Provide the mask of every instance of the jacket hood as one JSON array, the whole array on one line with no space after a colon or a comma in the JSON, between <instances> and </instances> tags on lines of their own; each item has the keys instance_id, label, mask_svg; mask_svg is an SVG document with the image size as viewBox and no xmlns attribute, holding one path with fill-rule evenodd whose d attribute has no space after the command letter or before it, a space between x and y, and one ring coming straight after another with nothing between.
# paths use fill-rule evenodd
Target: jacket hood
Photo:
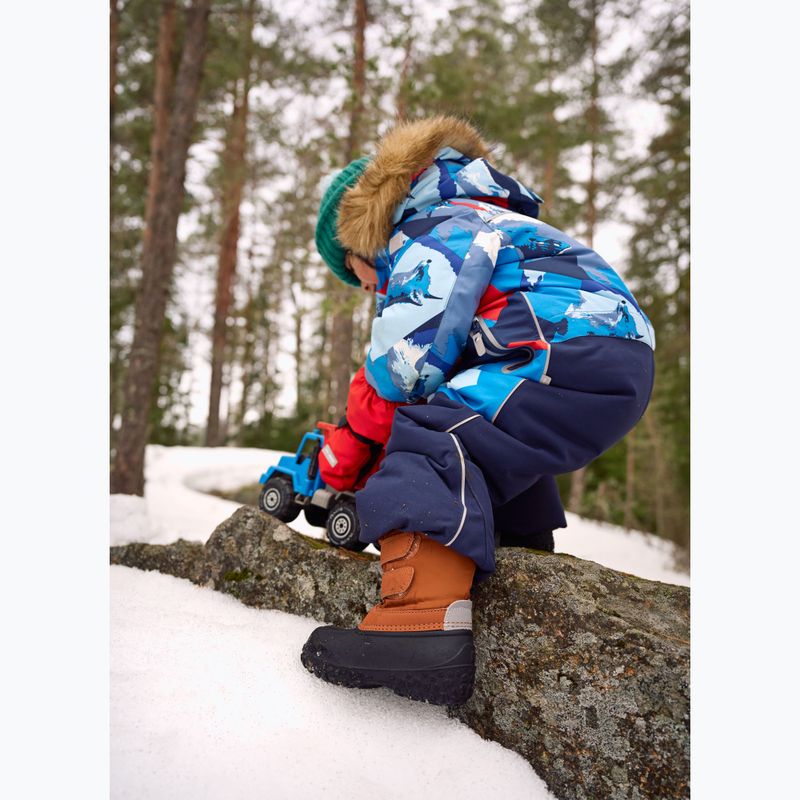
<instances>
[{"instance_id":1,"label":"jacket hood","mask_svg":"<svg viewBox=\"0 0 800 800\"><path fill-rule=\"evenodd\" d=\"M372 257L387 244L391 231L395 210L406 198L413 179L433 164L434 159L443 148L450 147L470 160L486 158L489 154L489 147L475 128L464 120L449 116L438 116L417 121L401 123L386 134L379 142L376 154L357 183L345 193L340 204L337 229L337 237L344 248L366 257Z\"/></svg>"},{"instance_id":2,"label":"jacket hood","mask_svg":"<svg viewBox=\"0 0 800 800\"><path fill-rule=\"evenodd\" d=\"M538 217L541 198L517 180L502 173L488 162L489 147L469 123L453 117L441 116L396 126L380 141L377 152L356 184L344 194L339 209L337 237L344 248L368 258L374 257L386 246L395 225L431 206L457 198L484 201L534 218Z\"/></svg>"}]
</instances>

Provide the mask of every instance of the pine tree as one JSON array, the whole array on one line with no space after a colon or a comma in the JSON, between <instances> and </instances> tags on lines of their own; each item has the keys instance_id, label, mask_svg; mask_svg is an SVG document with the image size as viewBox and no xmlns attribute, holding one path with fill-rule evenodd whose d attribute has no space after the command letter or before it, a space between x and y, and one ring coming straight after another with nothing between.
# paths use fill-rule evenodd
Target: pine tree
<instances>
[{"instance_id":1,"label":"pine tree","mask_svg":"<svg viewBox=\"0 0 800 800\"><path fill-rule=\"evenodd\" d=\"M357 300L351 287L341 282L332 273L327 276L328 293L332 303L332 310L328 358L330 386L325 417L337 420L344 414L354 366L353 352L354 334L353 313ZM349 123L341 161L345 165L359 156L364 142L364 97L366 89L366 60L365 41L366 29L369 21L367 0L353 0L353 52L351 94L348 102L349 110Z\"/></svg>"},{"instance_id":2,"label":"pine tree","mask_svg":"<svg viewBox=\"0 0 800 800\"><path fill-rule=\"evenodd\" d=\"M169 131L165 148L161 179L155 199L153 223L142 253L142 283L137 300L134 334L125 381L122 423L118 438L111 484L113 493L144 494L144 452L148 434L148 420L154 384L157 375L159 354L168 297L175 260L177 222L184 196L184 180L187 154L193 131L200 82L205 55L210 0L194 0L187 13L187 24L180 65L176 76Z\"/></svg>"},{"instance_id":3,"label":"pine tree","mask_svg":"<svg viewBox=\"0 0 800 800\"><path fill-rule=\"evenodd\" d=\"M503 4L498 0L470 1L457 4L450 16L440 22L433 32L421 32L414 40L414 46L422 53L409 67L407 79L401 84L400 101L410 116L441 113L467 116L491 141L502 141L507 132L505 114L506 88L513 83L514 59L508 50L514 28L504 17Z\"/></svg>"},{"instance_id":4,"label":"pine tree","mask_svg":"<svg viewBox=\"0 0 800 800\"><path fill-rule=\"evenodd\" d=\"M619 92L619 86L631 66L631 54L627 50L618 56L611 57L604 51L603 44L609 37L613 26L631 15L637 6L625 0L570 0L554 5L552 0L544 0L538 14L545 36L551 47L559 50L565 60L563 77L568 98L579 107L580 115L571 122L574 133L573 143L585 146L588 165L586 178L582 186L581 238L589 247L593 247L598 225L616 206L623 168L617 156L620 131L607 108L608 99ZM578 513L583 509L588 467L584 467L572 473L567 507Z\"/></svg>"},{"instance_id":5,"label":"pine tree","mask_svg":"<svg viewBox=\"0 0 800 800\"><path fill-rule=\"evenodd\" d=\"M255 0L250 0L241 15L240 34L242 43L241 74L234 83L233 106L222 161L222 223L220 237L212 344L211 375L206 433L206 446L215 446L223 443L220 433L220 403L223 371L228 353L228 319L232 301L232 292L237 262L237 251L240 229L240 206L247 175L246 152L249 98L253 75L253 29L255 21Z\"/></svg>"},{"instance_id":6,"label":"pine tree","mask_svg":"<svg viewBox=\"0 0 800 800\"><path fill-rule=\"evenodd\" d=\"M156 57L159 16L152 14L152 5L146 0L128 0L112 7L112 33L116 32L116 42L112 41L112 71L115 76L112 94L110 181L110 400L111 441L114 448L122 406L122 384L130 346L129 331L133 326L134 305L140 277L141 251L144 226L150 144L154 119L149 111L154 93L154 69L144 55Z\"/></svg>"},{"instance_id":7,"label":"pine tree","mask_svg":"<svg viewBox=\"0 0 800 800\"><path fill-rule=\"evenodd\" d=\"M149 241L155 222L156 204L163 173L166 155L165 149L169 130L173 82L174 78L173 57L176 41L176 25L177 13L175 0L162 0L159 20L158 47L155 65L155 79L153 109L153 125L150 146L150 164L145 211L144 250L148 248Z\"/></svg>"},{"instance_id":8,"label":"pine tree","mask_svg":"<svg viewBox=\"0 0 800 800\"><path fill-rule=\"evenodd\" d=\"M576 183L568 167L569 155L585 140L573 110L574 100L557 79L574 69L584 52L548 29L550 2L522 4L513 15L499 0L460 3L449 18L442 21L432 34L413 37L414 49L420 54L410 63L402 63L406 73L396 102L411 116L440 113L468 116L489 140L500 145L493 153L493 161L544 196L543 217L554 225L567 226L576 221L579 205L574 198ZM551 15L560 21L562 17L550 10Z\"/></svg>"},{"instance_id":9,"label":"pine tree","mask_svg":"<svg viewBox=\"0 0 800 800\"><path fill-rule=\"evenodd\" d=\"M117 77L119 32L120 6L119 0L110 0L109 38L110 42L109 71L109 87L110 91L109 110L109 119L112 141L113 139Z\"/></svg>"},{"instance_id":10,"label":"pine tree","mask_svg":"<svg viewBox=\"0 0 800 800\"><path fill-rule=\"evenodd\" d=\"M660 103L666 112L665 127L650 143L647 154L636 172L635 188L643 203L643 211L633 228L629 274L638 298L653 322L657 339L654 395L645 420L654 467L660 475L655 522L656 532L683 544L688 544L689 508L689 419L690 397L689 375L690 293L689 172L689 4L674 4L657 23L648 40L652 62L643 83L643 90Z\"/></svg>"}]
</instances>

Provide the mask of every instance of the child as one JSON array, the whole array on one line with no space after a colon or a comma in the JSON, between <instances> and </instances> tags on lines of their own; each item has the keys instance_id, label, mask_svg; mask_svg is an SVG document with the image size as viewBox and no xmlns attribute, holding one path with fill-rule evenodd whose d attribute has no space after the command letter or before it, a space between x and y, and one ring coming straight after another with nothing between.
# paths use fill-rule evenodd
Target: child
<instances>
[{"instance_id":1,"label":"child","mask_svg":"<svg viewBox=\"0 0 800 800\"><path fill-rule=\"evenodd\" d=\"M319 461L322 478L339 490L365 487L355 494L363 541L380 543L382 572L381 603L370 610L357 629L317 628L303 648L302 661L308 669L330 682L357 687L385 686L411 698L455 706L470 696L474 677L470 590L475 575L483 579L493 572L496 529L502 542L552 549L552 530L567 525L553 476L579 469L621 439L644 413L652 388L654 329L619 276L597 253L537 218L542 199L490 164L488 147L474 127L459 119L441 116L398 125L380 141L375 158L354 161L333 179L322 199L316 237L318 249L333 272L345 282L377 293L370 351L351 384L345 421L328 439ZM385 457L376 472L376 462L385 444Z\"/></svg>"}]
</instances>

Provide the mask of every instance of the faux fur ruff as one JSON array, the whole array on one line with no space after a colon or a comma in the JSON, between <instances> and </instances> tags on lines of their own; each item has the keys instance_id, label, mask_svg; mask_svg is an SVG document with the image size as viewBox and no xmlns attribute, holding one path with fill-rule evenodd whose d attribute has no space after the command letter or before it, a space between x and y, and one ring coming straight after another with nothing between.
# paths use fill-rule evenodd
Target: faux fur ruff
<instances>
[{"instance_id":1,"label":"faux fur ruff","mask_svg":"<svg viewBox=\"0 0 800 800\"><path fill-rule=\"evenodd\" d=\"M417 121L400 123L383 137L379 143L376 155L356 184L345 193L340 204L337 229L338 239L344 248L369 259L387 245L391 230L391 217L398 204L405 199L413 176L429 166L440 149L450 146L472 159L489 156L489 148L476 129L464 120L449 116L437 116Z\"/></svg>"}]
</instances>

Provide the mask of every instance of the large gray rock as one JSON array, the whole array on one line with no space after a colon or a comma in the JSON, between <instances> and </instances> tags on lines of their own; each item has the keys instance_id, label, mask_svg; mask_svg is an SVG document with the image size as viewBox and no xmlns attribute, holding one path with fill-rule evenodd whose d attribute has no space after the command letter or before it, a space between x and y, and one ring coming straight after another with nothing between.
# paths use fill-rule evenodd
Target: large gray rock
<instances>
[{"instance_id":1,"label":"large gray rock","mask_svg":"<svg viewBox=\"0 0 800 800\"><path fill-rule=\"evenodd\" d=\"M449 712L485 737L496 741L524 756L560 799L683 798L689 796L689 589L645 580L568 556L505 548L498 550L496 575L473 590L477 660L476 688L470 702ZM331 624L353 627L378 599L379 567L376 557L346 552L298 534L252 507L243 507L217 528L205 546L182 541L166 546L135 544L111 548L111 562L176 575L233 595L248 605L311 616Z\"/></svg>"}]
</instances>

